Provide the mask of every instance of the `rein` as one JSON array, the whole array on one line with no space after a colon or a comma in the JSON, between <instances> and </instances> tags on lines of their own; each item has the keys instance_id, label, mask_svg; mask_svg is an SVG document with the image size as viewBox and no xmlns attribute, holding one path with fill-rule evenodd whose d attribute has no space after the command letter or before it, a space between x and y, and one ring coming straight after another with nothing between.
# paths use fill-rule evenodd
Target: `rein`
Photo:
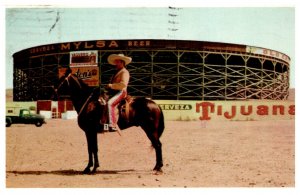
<instances>
[{"instance_id":1,"label":"rein","mask_svg":"<svg viewBox=\"0 0 300 195\"><path fill-rule=\"evenodd\" d=\"M57 87L56 91L58 91L59 88L66 82L67 82L69 87L70 87L70 83L69 78L72 77L72 74L70 73L61 84ZM78 114L78 116L80 115L85 107L92 96L93 94L93 90L92 92L86 100L82 107L81 108ZM78 85L80 88L80 89L82 88L81 85L78 80L74 79L74 80Z\"/></svg>"},{"instance_id":2,"label":"rein","mask_svg":"<svg viewBox=\"0 0 300 195\"><path fill-rule=\"evenodd\" d=\"M79 114L78 112L78 117L80 115L88 102L89 101L93 94L93 92L92 92L85 102L81 108Z\"/></svg>"},{"instance_id":3,"label":"rein","mask_svg":"<svg viewBox=\"0 0 300 195\"><path fill-rule=\"evenodd\" d=\"M64 80L64 81L60 83L60 84L56 89L56 93L65 82L66 80L68 84L68 86L70 86L69 81L70 80L68 80L71 75L71 72Z\"/></svg>"}]
</instances>

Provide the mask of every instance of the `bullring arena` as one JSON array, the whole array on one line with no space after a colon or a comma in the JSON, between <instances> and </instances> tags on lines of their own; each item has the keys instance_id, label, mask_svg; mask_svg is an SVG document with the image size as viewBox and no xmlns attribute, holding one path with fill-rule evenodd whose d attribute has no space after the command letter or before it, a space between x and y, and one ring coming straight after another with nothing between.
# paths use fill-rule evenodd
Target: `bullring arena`
<instances>
[{"instance_id":1,"label":"bullring arena","mask_svg":"<svg viewBox=\"0 0 300 195\"><path fill-rule=\"evenodd\" d=\"M290 99L289 88L290 60L288 56L280 52L269 49L243 45L195 41L167 40L95 40L52 44L39 46L23 50L14 54L14 88L12 101L7 101L7 105L24 105L35 107L38 113L49 113L46 124L39 128L31 125L16 124L6 129L6 184L7 188L26 187L164 187L295 187L295 101ZM145 96L153 99L162 107L165 117L165 130L161 138L164 162L163 173L156 175L152 170L155 160L155 153L151 146L150 142L140 127L132 127L123 131L121 137L116 133L98 134L100 169L93 175L82 175L81 173L87 161L87 146L84 132L78 127L67 92L53 102L53 86L57 83L64 68L70 66L73 72L87 83L90 87L105 86L113 72L106 60L110 53L123 53L132 57L134 61L127 67L131 74L128 93L133 96Z\"/></svg>"}]
</instances>

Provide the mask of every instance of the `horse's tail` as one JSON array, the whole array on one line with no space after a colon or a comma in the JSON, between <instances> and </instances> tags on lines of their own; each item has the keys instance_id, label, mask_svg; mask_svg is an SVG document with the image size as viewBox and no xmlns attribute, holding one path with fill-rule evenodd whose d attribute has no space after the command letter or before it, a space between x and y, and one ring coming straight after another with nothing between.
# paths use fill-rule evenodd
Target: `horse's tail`
<instances>
[{"instance_id":1,"label":"horse's tail","mask_svg":"<svg viewBox=\"0 0 300 195\"><path fill-rule=\"evenodd\" d=\"M158 136L159 138L162 134L165 128L164 119L164 115L160 106L159 105L160 113L159 121L158 130Z\"/></svg>"}]
</instances>

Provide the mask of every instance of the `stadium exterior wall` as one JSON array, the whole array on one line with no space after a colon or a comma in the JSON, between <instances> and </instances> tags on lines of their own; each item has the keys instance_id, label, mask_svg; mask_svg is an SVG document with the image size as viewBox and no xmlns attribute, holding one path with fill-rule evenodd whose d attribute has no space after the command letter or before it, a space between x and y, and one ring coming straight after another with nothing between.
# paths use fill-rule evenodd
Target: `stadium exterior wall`
<instances>
[{"instance_id":1,"label":"stadium exterior wall","mask_svg":"<svg viewBox=\"0 0 300 195\"><path fill-rule=\"evenodd\" d=\"M244 100L255 99L266 100L286 100L288 96L290 67L289 69L290 57L280 52L265 48L244 45L198 41L170 40L150 40L103 40L68 42L38 46L20 51L14 54L14 101L26 101L49 100L53 98L53 87L58 81L62 68L71 67L77 75L92 87L105 86L113 74L113 69L107 62L107 57L112 53L123 53L132 57L133 61L127 67L131 74L128 91L131 96L146 96L154 99L177 100L199 100L203 101L226 100ZM68 99L67 94L63 94L63 98Z\"/></svg>"}]
</instances>

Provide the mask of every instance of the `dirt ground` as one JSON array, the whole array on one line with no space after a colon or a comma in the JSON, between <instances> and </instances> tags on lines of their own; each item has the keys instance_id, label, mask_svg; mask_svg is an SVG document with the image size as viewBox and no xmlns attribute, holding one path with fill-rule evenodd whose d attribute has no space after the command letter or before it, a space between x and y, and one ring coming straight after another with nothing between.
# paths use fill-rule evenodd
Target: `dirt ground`
<instances>
[{"instance_id":1,"label":"dirt ground","mask_svg":"<svg viewBox=\"0 0 300 195\"><path fill-rule=\"evenodd\" d=\"M155 152L151 147L150 142L143 131L136 126L123 131L121 137L116 133L98 134L98 139L100 167L95 175L82 175L81 173L87 164L88 157L85 133L79 129L75 120L57 120L49 120L43 127L36 127L32 125L13 125L6 129L6 188L13 188L74 188L97 187L101 188L114 187L172 187L289 187L295 187L295 120L270 121L208 122L195 121L189 122L167 121L165 131L162 136L163 152L164 161L163 174L157 176L152 170L155 164Z\"/></svg>"}]
</instances>

